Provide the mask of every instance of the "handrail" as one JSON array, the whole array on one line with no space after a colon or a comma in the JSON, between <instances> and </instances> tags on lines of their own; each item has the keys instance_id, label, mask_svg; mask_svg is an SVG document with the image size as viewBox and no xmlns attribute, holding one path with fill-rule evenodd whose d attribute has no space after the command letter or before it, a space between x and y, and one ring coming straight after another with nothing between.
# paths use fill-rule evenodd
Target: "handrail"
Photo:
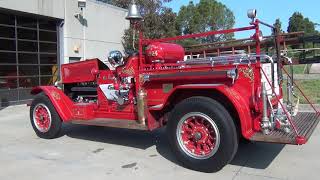
<instances>
[{"instance_id":1,"label":"handrail","mask_svg":"<svg viewBox=\"0 0 320 180\"><path fill-rule=\"evenodd\" d=\"M247 60L256 62L256 58L262 58L267 60L271 63L274 63L274 61L272 57L264 54L260 55L252 54L240 54L238 55L234 55L220 56L214 57L200 58L192 59L184 61L179 61L176 63L181 64L214 64L220 61L232 60L234 61L238 60L240 64L242 61L243 60Z\"/></svg>"},{"instance_id":2,"label":"handrail","mask_svg":"<svg viewBox=\"0 0 320 180\"><path fill-rule=\"evenodd\" d=\"M246 54L245 55L241 54L238 55L234 55L220 56L214 57L200 58L192 59L184 61L178 61L178 64L214 64L220 62L218 61L224 62L239 61L240 64L242 61L243 60L256 61L256 59L253 59L250 55Z\"/></svg>"}]
</instances>

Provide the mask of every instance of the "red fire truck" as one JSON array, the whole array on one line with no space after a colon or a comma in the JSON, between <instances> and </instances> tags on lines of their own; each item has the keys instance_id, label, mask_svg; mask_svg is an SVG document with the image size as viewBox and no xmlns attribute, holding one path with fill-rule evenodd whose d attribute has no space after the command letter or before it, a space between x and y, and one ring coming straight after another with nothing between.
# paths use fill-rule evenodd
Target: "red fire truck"
<instances>
[{"instance_id":1,"label":"red fire truck","mask_svg":"<svg viewBox=\"0 0 320 180\"><path fill-rule=\"evenodd\" d=\"M48 139L55 138L59 135L62 123L69 123L85 125L102 126L152 131L165 125L168 137L173 152L182 165L188 168L205 172L214 172L221 169L232 160L237 151L239 139L243 138L254 141L301 145L306 143L319 122L319 112L315 109L314 113L297 111L298 103L293 102L293 90L294 84L291 73L287 74L287 98L284 99L282 86L284 73L283 65L292 61L280 52L281 37L275 28L257 19L255 9L247 13L253 22L247 27L207 32L160 39L145 39L140 31L139 46L138 51L127 56L123 57L120 51L111 51L109 57L109 63L114 67L111 68L98 59L92 59L75 63L61 65L61 84L56 86L41 86L33 88L31 93L35 96L30 109L31 123L35 132L39 137ZM253 36L249 39L255 46L250 52L225 54L204 52L200 55L188 54L182 46L172 43L173 41L241 32L242 31L252 31ZM263 24L274 30L274 55L269 55L262 53L261 46L263 40L260 28Z\"/></svg>"}]
</instances>

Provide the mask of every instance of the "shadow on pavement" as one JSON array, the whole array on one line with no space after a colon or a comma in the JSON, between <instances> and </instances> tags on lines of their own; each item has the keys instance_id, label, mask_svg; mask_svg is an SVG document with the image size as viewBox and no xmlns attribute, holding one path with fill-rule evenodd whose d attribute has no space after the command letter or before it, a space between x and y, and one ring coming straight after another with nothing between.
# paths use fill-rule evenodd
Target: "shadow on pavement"
<instances>
[{"instance_id":1,"label":"shadow on pavement","mask_svg":"<svg viewBox=\"0 0 320 180\"><path fill-rule=\"evenodd\" d=\"M112 144L120 145L142 149L146 149L154 145L157 140L157 132L147 132L135 130L125 129L121 129L105 127L89 126L75 125L71 124L67 124L63 129L64 132L62 134L73 138L86 140L105 143Z\"/></svg>"},{"instance_id":2,"label":"shadow on pavement","mask_svg":"<svg viewBox=\"0 0 320 180\"><path fill-rule=\"evenodd\" d=\"M4 109L8 107L10 105L8 100L4 98L0 98L0 110Z\"/></svg>"},{"instance_id":3,"label":"shadow on pavement","mask_svg":"<svg viewBox=\"0 0 320 180\"><path fill-rule=\"evenodd\" d=\"M286 145L280 144L263 143L257 142L250 142L244 140L240 142L239 146L238 151L233 160L230 164L234 165L247 167L257 169L266 169L278 155L282 150L285 146Z\"/></svg>"},{"instance_id":4,"label":"shadow on pavement","mask_svg":"<svg viewBox=\"0 0 320 180\"><path fill-rule=\"evenodd\" d=\"M64 128L64 133L62 134L72 138L80 139L118 145L132 147L142 149L146 149L152 146L156 146L156 148L159 154L168 160L173 162L179 164L176 159L173 153L171 152L164 128L162 128L153 132L147 132L135 130L124 129L120 129L104 127L73 125L67 124ZM284 147L284 145L277 144L257 143L250 142L246 141L241 141L239 145L238 151L234 159L230 164L238 166L241 166L258 169L264 169L268 167L281 151Z\"/></svg>"}]
</instances>

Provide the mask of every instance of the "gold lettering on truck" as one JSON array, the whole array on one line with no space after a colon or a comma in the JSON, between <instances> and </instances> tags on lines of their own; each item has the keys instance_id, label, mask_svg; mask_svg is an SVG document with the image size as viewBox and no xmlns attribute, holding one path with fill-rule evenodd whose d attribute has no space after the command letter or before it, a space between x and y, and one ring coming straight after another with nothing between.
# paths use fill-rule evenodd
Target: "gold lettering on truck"
<instances>
[{"instance_id":1,"label":"gold lettering on truck","mask_svg":"<svg viewBox=\"0 0 320 180\"><path fill-rule=\"evenodd\" d=\"M239 72L242 72L245 78L251 79L250 80L250 82L253 83L254 81L254 72L252 68L243 68L239 69Z\"/></svg>"}]
</instances>

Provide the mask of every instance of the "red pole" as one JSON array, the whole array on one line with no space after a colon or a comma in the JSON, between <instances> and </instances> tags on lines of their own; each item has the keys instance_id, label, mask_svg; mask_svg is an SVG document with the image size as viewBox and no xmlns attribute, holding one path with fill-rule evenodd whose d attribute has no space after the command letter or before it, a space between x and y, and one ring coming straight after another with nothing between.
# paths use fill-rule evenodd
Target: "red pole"
<instances>
[{"instance_id":1,"label":"red pole","mask_svg":"<svg viewBox=\"0 0 320 180\"><path fill-rule=\"evenodd\" d=\"M260 35L261 37L260 33L260 29L259 24L260 23L258 19L256 19L255 23L254 21L255 28L255 32L256 48L256 55L260 55L261 53L261 48ZM260 58L259 59L260 61Z\"/></svg>"},{"instance_id":2,"label":"red pole","mask_svg":"<svg viewBox=\"0 0 320 180\"><path fill-rule=\"evenodd\" d=\"M251 24L254 25L255 29L255 33L252 38L256 41L256 55L258 55L259 56L261 52L261 45L259 37L260 32L259 21L257 18L256 21ZM257 80L262 78L255 78L255 80L252 84L252 100L251 100L256 110L261 109L262 109L263 104L262 106L261 102L257 107L256 102L256 98L255 100L256 94L256 86L259 87L261 87L261 83L260 79L259 81ZM256 68L260 69L261 67L260 57L257 57L257 62L255 68Z\"/></svg>"}]
</instances>

